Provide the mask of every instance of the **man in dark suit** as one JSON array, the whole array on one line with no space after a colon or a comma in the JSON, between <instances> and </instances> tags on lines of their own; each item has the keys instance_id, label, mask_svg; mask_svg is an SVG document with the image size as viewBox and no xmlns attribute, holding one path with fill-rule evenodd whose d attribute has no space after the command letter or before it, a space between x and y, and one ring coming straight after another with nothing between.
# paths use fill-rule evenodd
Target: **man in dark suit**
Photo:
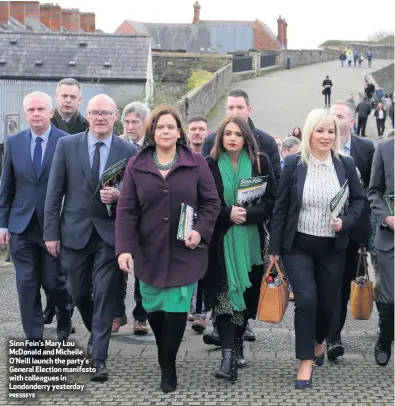
<instances>
[{"instance_id":1,"label":"man in dark suit","mask_svg":"<svg viewBox=\"0 0 395 406\"><path fill-rule=\"evenodd\" d=\"M363 101L360 102L357 106L356 111L358 114L358 119L357 134L359 137L360 133L362 137L365 137L366 126L367 124L368 118L372 110L372 108L366 96Z\"/></svg>"},{"instance_id":2,"label":"man in dark suit","mask_svg":"<svg viewBox=\"0 0 395 406\"><path fill-rule=\"evenodd\" d=\"M391 345L394 340L394 220L395 222L393 201L394 197L394 138L379 141L373 160L372 171L368 194L368 199L371 206L373 216L377 219L377 223L375 243L377 250L377 257L380 269L380 274L381 290L379 300L380 335L375 347L375 359L378 365L382 366L386 366L390 360L391 356ZM390 195L393 199L390 203Z\"/></svg>"},{"instance_id":3,"label":"man in dark suit","mask_svg":"<svg viewBox=\"0 0 395 406\"><path fill-rule=\"evenodd\" d=\"M44 238L49 251L55 258L60 254L62 265L66 273L69 290L75 301L84 323L91 334L88 344L88 356L92 355L92 364L96 371L91 376L91 380L102 381L109 379L106 365L112 322L112 316L115 300L114 292L116 273L120 272L115 255L115 206L120 193L116 187L101 187L101 179L103 171L125 159L126 164L131 157L137 153L137 148L130 143L126 143L113 134L113 128L119 114L115 102L108 95L100 94L91 99L87 107L87 114L90 128L85 132L63 138L56 148L49 183L45 207ZM64 195L63 209L61 203Z\"/></svg>"},{"instance_id":4,"label":"man in dark suit","mask_svg":"<svg viewBox=\"0 0 395 406\"><path fill-rule=\"evenodd\" d=\"M367 246L371 235L371 227L368 203L366 202L366 208L357 225L349 230L349 243L346 252L346 259L343 276L343 283L341 293L338 304L332 323L331 331L327 339L327 355L329 359L334 359L344 354L344 347L341 340L341 332L344 326L347 315L347 308L350 295L351 285L351 281L355 278L358 265L358 251L361 245ZM343 153L350 156L354 159L364 192L367 193L367 189L371 178L371 168L374 152L374 143L370 140L361 138L352 134L354 123L354 107L346 101L341 100L336 102L332 107L330 111L338 118L343 147Z\"/></svg>"},{"instance_id":5,"label":"man in dark suit","mask_svg":"<svg viewBox=\"0 0 395 406\"><path fill-rule=\"evenodd\" d=\"M75 134L85 131L89 126L88 121L82 116L78 110L82 100L82 91L80 83L76 79L70 78L65 78L58 83L54 97L56 107L54 110L54 114L51 120L52 125L61 130L69 134ZM46 306L44 312L44 324L51 324L55 313L55 306L51 301L49 295L45 292L47 297ZM73 302L71 298L69 298L71 307L73 308ZM76 331L72 326L72 333Z\"/></svg>"},{"instance_id":6,"label":"man in dark suit","mask_svg":"<svg viewBox=\"0 0 395 406\"><path fill-rule=\"evenodd\" d=\"M52 106L52 101L49 95L41 92L34 92L27 95L23 101L25 116L30 128L8 138L6 149L4 169L0 191L0 244L10 244L10 252L15 267L16 279L20 310L23 328L28 340L39 341L43 338L44 325L40 294L40 287L44 286L57 310L57 332L59 340L66 340L70 333L71 326L65 279L59 260L53 257L48 253L43 238L44 208L50 170L55 149L59 140L68 135L52 126L50 122L53 113Z\"/></svg>"},{"instance_id":7,"label":"man in dark suit","mask_svg":"<svg viewBox=\"0 0 395 406\"><path fill-rule=\"evenodd\" d=\"M226 102L226 115L231 116L240 116L248 123L256 139L260 152L266 153L268 155L272 165L276 184L278 186L282 170L280 160L280 156L276 142L273 137L263 131L256 128L255 127L250 117L252 110L249 98L246 92L236 88L229 93ZM215 143L216 132L211 132L206 138L203 146L202 153L205 157L209 155ZM215 327L213 332L203 336L203 341L207 344L220 346L219 337ZM256 337L248 323L243 340L250 341L255 341Z\"/></svg>"}]
</instances>

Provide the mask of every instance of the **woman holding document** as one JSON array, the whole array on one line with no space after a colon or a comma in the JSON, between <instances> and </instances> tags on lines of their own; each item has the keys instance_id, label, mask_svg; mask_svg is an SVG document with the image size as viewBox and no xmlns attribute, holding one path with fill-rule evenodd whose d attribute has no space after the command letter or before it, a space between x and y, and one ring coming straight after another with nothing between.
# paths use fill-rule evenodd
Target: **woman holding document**
<instances>
[{"instance_id":1,"label":"woman holding document","mask_svg":"<svg viewBox=\"0 0 395 406\"><path fill-rule=\"evenodd\" d=\"M171 107L159 106L148 122L143 148L137 156L130 160L124 177L123 186L117 207L116 234L116 251L120 268L127 272L134 272L140 283L143 305L148 314L148 319L155 336L158 350L158 358L162 374L161 389L165 392L173 392L177 389L176 357L185 330L190 303L196 282L202 278L206 270L208 261L208 247L220 207L220 203L213 179L206 162L201 154L192 152L187 146L185 133L182 127L179 114Z\"/></svg>"},{"instance_id":2,"label":"woman holding document","mask_svg":"<svg viewBox=\"0 0 395 406\"><path fill-rule=\"evenodd\" d=\"M318 367L324 364L324 349L323 342L329 332L333 312L342 283L342 272L344 268L345 252L348 242L347 230L355 224L364 209L365 201L353 158L342 155L338 119L325 110L317 109L310 112L306 120L302 133L301 152L286 158L276 200L275 211L272 222L269 251L272 261L281 257L294 292L295 304L295 322L296 356L300 363L295 386L296 390L312 387L312 373L313 361Z\"/></svg>"},{"instance_id":3,"label":"woman holding document","mask_svg":"<svg viewBox=\"0 0 395 406\"><path fill-rule=\"evenodd\" d=\"M258 304L260 284L263 272L262 250L265 237L262 223L272 217L276 189L272 167L269 159L265 153L258 154L258 146L248 124L240 117L226 117L217 132L215 143L211 156L207 158L221 202L221 209L209 249L209 264L204 283L204 297L206 309L213 311L213 316L217 325L222 347L222 361L220 369L216 372L215 377L236 382L238 366L245 366L243 351L243 338L248 318L255 318Z\"/></svg>"}]
</instances>

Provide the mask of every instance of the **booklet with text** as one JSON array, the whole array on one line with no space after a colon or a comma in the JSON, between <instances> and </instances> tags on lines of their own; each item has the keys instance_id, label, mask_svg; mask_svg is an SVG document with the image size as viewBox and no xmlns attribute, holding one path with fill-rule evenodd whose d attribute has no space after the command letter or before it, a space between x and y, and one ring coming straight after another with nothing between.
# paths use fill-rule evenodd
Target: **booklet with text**
<instances>
[{"instance_id":1,"label":"booklet with text","mask_svg":"<svg viewBox=\"0 0 395 406\"><path fill-rule=\"evenodd\" d=\"M330 208L332 219L336 218L342 213L345 208L348 198L348 193L346 193L348 188L348 180L346 180L343 186L330 202Z\"/></svg>"},{"instance_id":2,"label":"booklet with text","mask_svg":"<svg viewBox=\"0 0 395 406\"><path fill-rule=\"evenodd\" d=\"M383 197L389 210L391 216L394 216L395 209L394 204L394 195L384 195Z\"/></svg>"},{"instance_id":3,"label":"booklet with text","mask_svg":"<svg viewBox=\"0 0 395 406\"><path fill-rule=\"evenodd\" d=\"M259 177L241 178L240 180L237 195L237 205L244 208L248 208L254 205L259 204L266 191L268 176L257 176Z\"/></svg>"}]
</instances>

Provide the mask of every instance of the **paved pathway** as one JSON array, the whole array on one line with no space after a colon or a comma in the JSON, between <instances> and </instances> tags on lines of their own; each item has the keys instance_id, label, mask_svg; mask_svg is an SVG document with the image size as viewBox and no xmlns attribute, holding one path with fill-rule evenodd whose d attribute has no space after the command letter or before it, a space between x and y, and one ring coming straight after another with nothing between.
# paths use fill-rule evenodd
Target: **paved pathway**
<instances>
[{"instance_id":1,"label":"paved pathway","mask_svg":"<svg viewBox=\"0 0 395 406\"><path fill-rule=\"evenodd\" d=\"M258 341L246 345L246 357L251 365L240 373L239 382L234 385L214 379L213 375L220 362L220 350L204 345L200 336L193 332L189 326L180 349L178 359L179 390L173 394L165 395L159 390L156 348L152 334L142 339L132 334L133 278L129 279L126 307L130 322L112 337L110 344L110 356L108 364L111 373L109 382L102 384L90 383L86 376L72 376L71 381L87 385L83 393L68 392L40 393L38 398L27 403L7 399L8 375L7 354L4 343L10 338L23 338L16 295L14 271L12 267L2 267L0 271L0 284L2 291L0 298L0 345L3 350L0 354L0 405L74 405L78 406L117 405L172 405L219 406L244 405L248 406L269 405L393 405L393 363L388 368L380 368L374 362L373 349L377 336L377 314L375 308L370 321L357 321L348 316L343 339L347 354L336 364L327 362L322 368L316 368L314 374L314 389L307 391L294 391L293 386L297 365L294 355L293 304L289 305L284 321L276 326L256 321L252 323ZM77 311L73 318L78 332L71 337L85 350L88 336ZM55 324L46 327L45 339L55 338Z\"/></svg>"},{"instance_id":2,"label":"paved pathway","mask_svg":"<svg viewBox=\"0 0 395 406\"><path fill-rule=\"evenodd\" d=\"M259 78L233 83L231 88L239 88L245 90L250 98L253 109L252 118L256 126L272 135L277 135L284 138L291 133L294 127L303 127L304 121L308 113L314 108L324 108L324 97L321 93L322 89L322 82L328 74L333 81L332 96L332 102L341 99L348 99L351 92L355 94L363 90L365 74L376 70L392 62L391 60L375 60L371 69L366 64L361 68L341 68L339 60L294 68L290 70L283 70L274 72ZM214 130L223 118L225 113L224 102L221 101L209 120L210 129ZM371 116L368 121L367 134L373 141L377 141L377 132L374 118ZM390 128L389 120L386 129Z\"/></svg>"}]
</instances>

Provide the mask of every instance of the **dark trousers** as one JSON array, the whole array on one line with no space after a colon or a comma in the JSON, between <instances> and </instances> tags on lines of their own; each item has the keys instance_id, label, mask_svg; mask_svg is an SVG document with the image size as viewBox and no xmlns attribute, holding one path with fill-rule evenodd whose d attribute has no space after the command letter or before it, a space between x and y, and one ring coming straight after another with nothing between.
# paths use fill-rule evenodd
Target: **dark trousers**
<instances>
[{"instance_id":1,"label":"dark trousers","mask_svg":"<svg viewBox=\"0 0 395 406\"><path fill-rule=\"evenodd\" d=\"M34 214L28 226L23 233L19 234L11 233L10 242L10 254L15 267L17 288L20 311L23 328L28 340L39 340L43 338L44 325L40 290L43 285L55 306L59 324L68 324L70 317L65 277L59 259L52 257L48 251L43 240L43 234L38 221L36 215Z\"/></svg>"},{"instance_id":2,"label":"dark trousers","mask_svg":"<svg viewBox=\"0 0 395 406\"><path fill-rule=\"evenodd\" d=\"M393 247L390 251L385 251L377 250L377 257L380 269L380 285L381 289L379 298L379 302L394 306L394 249Z\"/></svg>"},{"instance_id":3,"label":"dark trousers","mask_svg":"<svg viewBox=\"0 0 395 406\"><path fill-rule=\"evenodd\" d=\"M313 360L315 343L321 344L327 336L330 329L334 306L340 293L345 256L345 250L339 251L334 250L334 238L317 237L304 234L296 233L292 251L283 254L283 262L293 289L295 304L295 320L296 358L300 360Z\"/></svg>"},{"instance_id":4,"label":"dark trousers","mask_svg":"<svg viewBox=\"0 0 395 406\"><path fill-rule=\"evenodd\" d=\"M56 313L55 309L55 305L52 300L48 290L44 284L42 287L45 293L46 297L46 306L45 310L52 312L52 313ZM73 299L69 293L67 293L67 302L70 309L70 317L72 317L74 311L75 303Z\"/></svg>"},{"instance_id":5,"label":"dark trousers","mask_svg":"<svg viewBox=\"0 0 395 406\"><path fill-rule=\"evenodd\" d=\"M335 308L336 309L333 317L331 329L327 338L327 342L340 341L341 339L341 332L344 326L346 320L351 289L351 281L355 279L358 265L359 255L358 251L360 246L350 239L349 245L346 250L346 256L342 282L341 295Z\"/></svg>"},{"instance_id":6,"label":"dark trousers","mask_svg":"<svg viewBox=\"0 0 395 406\"><path fill-rule=\"evenodd\" d=\"M383 119L376 119L376 122L378 134L379 137L383 136L385 129L385 120Z\"/></svg>"},{"instance_id":7,"label":"dark trousers","mask_svg":"<svg viewBox=\"0 0 395 406\"><path fill-rule=\"evenodd\" d=\"M331 104L331 93L325 93L324 98L325 96L325 105L328 106Z\"/></svg>"},{"instance_id":8,"label":"dark trousers","mask_svg":"<svg viewBox=\"0 0 395 406\"><path fill-rule=\"evenodd\" d=\"M113 318L125 316L126 314L125 297L126 299L127 289L128 273L119 270L119 274L116 275L116 282L115 280L116 287L116 291L115 304L113 314Z\"/></svg>"},{"instance_id":9,"label":"dark trousers","mask_svg":"<svg viewBox=\"0 0 395 406\"><path fill-rule=\"evenodd\" d=\"M142 298L140 290L140 285L139 281L136 277L135 279L134 294L135 305L136 304L134 309L133 312L133 318L138 321L143 322L147 321L147 313L144 308L142 302Z\"/></svg>"},{"instance_id":10,"label":"dark trousers","mask_svg":"<svg viewBox=\"0 0 395 406\"><path fill-rule=\"evenodd\" d=\"M358 117L358 124L357 135L362 135L362 137L365 137L365 134L367 122L367 118L362 118Z\"/></svg>"},{"instance_id":11,"label":"dark trousers","mask_svg":"<svg viewBox=\"0 0 395 406\"><path fill-rule=\"evenodd\" d=\"M61 260L63 268L67 274L67 281L69 292L73 297L86 327L91 333L93 338L92 349L92 358L98 360L106 360L107 358L113 318L112 316L114 307L116 284L116 276L121 272L118 267L115 255L115 248L110 246L104 242L95 229L93 229L92 234L87 244L83 249L77 250L62 246L61 251Z\"/></svg>"}]
</instances>

